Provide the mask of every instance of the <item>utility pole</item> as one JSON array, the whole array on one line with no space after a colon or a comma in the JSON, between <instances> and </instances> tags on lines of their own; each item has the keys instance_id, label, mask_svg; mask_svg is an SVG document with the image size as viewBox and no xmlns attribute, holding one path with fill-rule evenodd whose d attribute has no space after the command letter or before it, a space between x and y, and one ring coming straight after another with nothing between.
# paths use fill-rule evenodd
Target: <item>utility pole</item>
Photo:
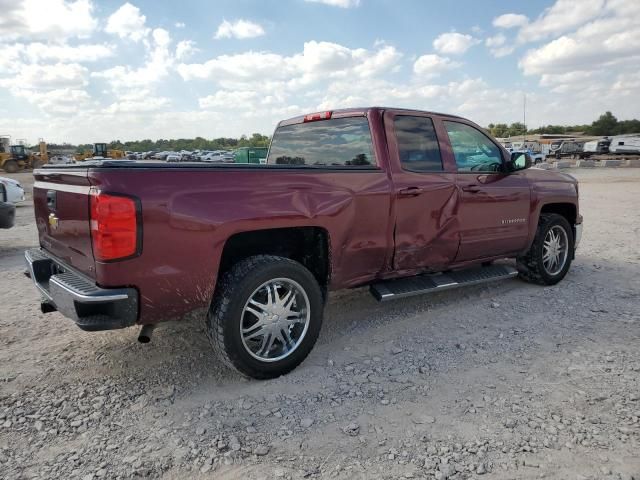
<instances>
[{"instance_id":1,"label":"utility pole","mask_svg":"<svg viewBox=\"0 0 640 480\"><path fill-rule=\"evenodd\" d=\"M523 106L523 123L524 127L523 136L523 147L525 147L524 144L526 141L526 93L524 93Z\"/></svg>"}]
</instances>

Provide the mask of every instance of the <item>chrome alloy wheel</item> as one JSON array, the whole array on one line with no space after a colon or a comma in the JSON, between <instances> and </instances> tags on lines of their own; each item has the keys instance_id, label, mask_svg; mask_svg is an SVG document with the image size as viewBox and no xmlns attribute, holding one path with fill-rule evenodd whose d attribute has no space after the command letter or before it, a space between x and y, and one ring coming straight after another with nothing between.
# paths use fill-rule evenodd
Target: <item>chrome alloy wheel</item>
<instances>
[{"instance_id":1,"label":"chrome alloy wheel","mask_svg":"<svg viewBox=\"0 0 640 480\"><path fill-rule=\"evenodd\" d=\"M561 272L565 265L568 257L569 249L569 245L567 233L560 225L554 225L546 234L543 245L542 259L544 268L547 273L552 276L556 275Z\"/></svg>"},{"instance_id":2,"label":"chrome alloy wheel","mask_svg":"<svg viewBox=\"0 0 640 480\"><path fill-rule=\"evenodd\" d=\"M267 362L272 362L284 359L297 349L306 335L310 320L310 303L307 295L301 285L291 279L283 278L277 278L265 282L252 293L244 307L240 324L240 331L243 345L250 355L260 361Z\"/></svg>"}]
</instances>

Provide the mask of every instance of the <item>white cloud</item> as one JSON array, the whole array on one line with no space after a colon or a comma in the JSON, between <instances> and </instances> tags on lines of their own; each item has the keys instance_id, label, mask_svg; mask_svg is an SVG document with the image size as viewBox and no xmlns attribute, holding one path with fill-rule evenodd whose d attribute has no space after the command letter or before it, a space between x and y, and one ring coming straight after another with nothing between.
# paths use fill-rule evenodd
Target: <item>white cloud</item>
<instances>
[{"instance_id":1,"label":"white cloud","mask_svg":"<svg viewBox=\"0 0 640 480\"><path fill-rule=\"evenodd\" d=\"M139 8L127 2L112 14L108 17L105 31L118 36L123 39L129 39L136 42L141 40L149 34L150 29L145 26L146 18L141 12Z\"/></svg>"},{"instance_id":2,"label":"white cloud","mask_svg":"<svg viewBox=\"0 0 640 480\"><path fill-rule=\"evenodd\" d=\"M520 42L528 42L540 40L547 37L563 33L582 25L596 17L603 12L605 4L605 0L581 0L578 5L574 0L557 0L552 6L548 8L534 21L523 26L519 33L518 38ZM630 3L635 0L626 0Z\"/></svg>"},{"instance_id":3,"label":"white cloud","mask_svg":"<svg viewBox=\"0 0 640 480\"><path fill-rule=\"evenodd\" d=\"M240 19L232 22L225 20L219 25L214 38L218 39L225 38L229 38L244 39L253 38L264 35L265 32L262 26L249 20Z\"/></svg>"},{"instance_id":4,"label":"white cloud","mask_svg":"<svg viewBox=\"0 0 640 480\"><path fill-rule=\"evenodd\" d=\"M40 0L25 0L21 2L5 1L0 4L2 11L0 22L0 39L13 40L23 37L31 40L42 39L61 40L72 37L86 37L94 31L97 25L96 19L92 17L93 6L90 0L67 1L63 0L48 0L44 2Z\"/></svg>"},{"instance_id":5,"label":"white cloud","mask_svg":"<svg viewBox=\"0 0 640 480\"><path fill-rule=\"evenodd\" d=\"M0 86L20 90L75 88L83 87L87 85L88 69L78 64L68 64L59 63L51 65L43 65L33 64L23 65L14 75L0 79Z\"/></svg>"},{"instance_id":6,"label":"white cloud","mask_svg":"<svg viewBox=\"0 0 640 480\"><path fill-rule=\"evenodd\" d=\"M73 88L61 88L47 91L35 90L21 90L17 92L17 96L24 98L30 103L37 106L47 115L73 115L83 108L87 108L92 103L91 98L86 90Z\"/></svg>"},{"instance_id":7,"label":"white cloud","mask_svg":"<svg viewBox=\"0 0 640 480\"><path fill-rule=\"evenodd\" d=\"M45 60L54 60L62 62L91 62L96 61L113 56L115 52L113 45L95 44L83 44L75 46L71 46L67 44L58 44L33 42L35 43L24 44L22 50L25 58L32 63L36 63Z\"/></svg>"},{"instance_id":8,"label":"white cloud","mask_svg":"<svg viewBox=\"0 0 640 480\"><path fill-rule=\"evenodd\" d=\"M251 51L232 55L222 55L200 64L179 64L178 71L184 80L197 79L211 79L221 83L228 82L233 84L236 90L239 81L254 83L264 87L275 81L284 82L291 88L307 87L314 82L331 78L367 78L385 72L394 70L401 55L394 47L381 45L374 51L363 49L351 49L335 43L311 41L305 43L302 52L289 56L268 52L255 52ZM251 68L245 67L251 64Z\"/></svg>"},{"instance_id":9,"label":"white cloud","mask_svg":"<svg viewBox=\"0 0 640 480\"><path fill-rule=\"evenodd\" d=\"M507 13L494 18L492 23L494 27L508 29L517 27L521 27L527 24L529 20L527 16L521 14Z\"/></svg>"},{"instance_id":10,"label":"white cloud","mask_svg":"<svg viewBox=\"0 0 640 480\"><path fill-rule=\"evenodd\" d=\"M176 47L175 56L177 60L184 60L199 50L195 46L195 42L188 40L183 40L178 43Z\"/></svg>"},{"instance_id":11,"label":"white cloud","mask_svg":"<svg viewBox=\"0 0 640 480\"><path fill-rule=\"evenodd\" d=\"M356 56L356 60L362 60L356 69L358 74L362 77L370 77L389 72L396 72L399 68L398 62L403 55L393 46L381 46L383 47L372 54L361 48Z\"/></svg>"},{"instance_id":12,"label":"white cloud","mask_svg":"<svg viewBox=\"0 0 640 480\"><path fill-rule=\"evenodd\" d=\"M259 96L257 92L253 91L238 91L219 90L215 94L208 96L199 99L199 104L201 108L208 109L214 109L218 108L227 109L250 109L256 106L259 102Z\"/></svg>"},{"instance_id":13,"label":"white cloud","mask_svg":"<svg viewBox=\"0 0 640 480\"><path fill-rule=\"evenodd\" d=\"M57 63L52 65L23 64L10 75L0 79L0 87L8 89L13 96L26 99L30 103L37 106L46 114L54 114L65 115L81 109L91 98L85 89L87 85L88 69L78 64L71 64Z\"/></svg>"},{"instance_id":14,"label":"white cloud","mask_svg":"<svg viewBox=\"0 0 640 480\"><path fill-rule=\"evenodd\" d=\"M536 49L529 50L519 63L525 75L531 75L549 73L564 73L582 69L601 69L620 62L633 70L632 64L637 66L640 59L640 28L636 17L624 17L620 16L598 20L581 27L574 33L562 36Z\"/></svg>"},{"instance_id":15,"label":"white cloud","mask_svg":"<svg viewBox=\"0 0 640 480\"><path fill-rule=\"evenodd\" d=\"M133 68L129 65L123 66L115 66L107 70L92 72L91 76L95 78L102 78L108 82L114 89L128 90L134 87L151 85L160 81L167 76L174 66L175 58L170 49L171 38L169 32L161 28L157 28L152 31L151 40L146 48L148 49L144 64L138 68Z\"/></svg>"},{"instance_id":16,"label":"white cloud","mask_svg":"<svg viewBox=\"0 0 640 480\"><path fill-rule=\"evenodd\" d=\"M360 5L360 0L305 0L306 2L313 3L319 3L327 5L332 6L343 8L349 8L356 7Z\"/></svg>"},{"instance_id":17,"label":"white cloud","mask_svg":"<svg viewBox=\"0 0 640 480\"><path fill-rule=\"evenodd\" d=\"M109 113L117 114L126 113L143 113L154 112L170 105L171 101L165 97L155 97L150 89L141 89L139 90L133 90L119 96L117 101L108 106L105 111Z\"/></svg>"},{"instance_id":18,"label":"white cloud","mask_svg":"<svg viewBox=\"0 0 640 480\"><path fill-rule=\"evenodd\" d=\"M491 55L497 58L503 57L508 55L512 53L515 49L514 43L507 43L507 38L503 33L499 33L496 35L485 39L485 44L489 49Z\"/></svg>"},{"instance_id":19,"label":"white cloud","mask_svg":"<svg viewBox=\"0 0 640 480\"><path fill-rule=\"evenodd\" d=\"M485 45L490 48L495 47L499 47L505 44L506 40L507 40L505 35L500 33L492 37L487 38L485 41Z\"/></svg>"},{"instance_id":20,"label":"white cloud","mask_svg":"<svg viewBox=\"0 0 640 480\"><path fill-rule=\"evenodd\" d=\"M186 26L187 25L183 22L177 22L173 25L177 28L185 28Z\"/></svg>"},{"instance_id":21,"label":"white cloud","mask_svg":"<svg viewBox=\"0 0 640 480\"><path fill-rule=\"evenodd\" d=\"M451 59L434 54L428 54L420 57L416 60L413 66L414 73L423 77L436 76L443 72L461 66L459 62L452 61Z\"/></svg>"},{"instance_id":22,"label":"white cloud","mask_svg":"<svg viewBox=\"0 0 640 480\"><path fill-rule=\"evenodd\" d=\"M465 53L469 48L478 43L478 40L467 34L462 34L455 32L451 32L449 33L445 33L440 35L434 40L433 45L436 51L443 54L458 55Z\"/></svg>"}]
</instances>

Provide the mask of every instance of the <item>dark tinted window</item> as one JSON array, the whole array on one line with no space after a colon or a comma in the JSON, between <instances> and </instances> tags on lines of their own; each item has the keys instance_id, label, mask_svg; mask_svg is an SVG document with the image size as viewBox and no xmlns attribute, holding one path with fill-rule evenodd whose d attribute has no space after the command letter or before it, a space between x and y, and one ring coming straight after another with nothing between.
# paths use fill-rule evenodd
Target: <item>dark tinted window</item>
<instances>
[{"instance_id":1,"label":"dark tinted window","mask_svg":"<svg viewBox=\"0 0 640 480\"><path fill-rule=\"evenodd\" d=\"M475 128L465 124L454 122L445 121L444 124L448 134L459 172L495 172L500 171L503 161L501 152L497 146L486 136L481 132Z\"/></svg>"},{"instance_id":2,"label":"dark tinted window","mask_svg":"<svg viewBox=\"0 0 640 480\"><path fill-rule=\"evenodd\" d=\"M398 145L398 153L402 167L406 170L421 172L442 171L442 162L438 143L433 123L430 118L414 116L396 116L394 122L394 127Z\"/></svg>"},{"instance_id":3,"label":"dark tinted window","mask_svg":"<svg viewBox=\"0 0 640 480\"><path fill-rule=\"evenodd\" d=\"M368 121L365 117L349 117L283 126L278 128L274 134L267 162L269 164L323 166L371 166L375 165L372 146L372 141Z\"/></svg>"}]
</instances>

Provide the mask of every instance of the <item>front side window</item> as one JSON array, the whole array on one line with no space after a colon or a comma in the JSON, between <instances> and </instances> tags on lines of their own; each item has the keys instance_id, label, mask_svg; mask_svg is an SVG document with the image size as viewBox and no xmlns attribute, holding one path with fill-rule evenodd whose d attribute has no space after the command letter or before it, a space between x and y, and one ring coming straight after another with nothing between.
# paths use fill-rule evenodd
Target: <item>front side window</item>
<instances>
[{"instance_id":1,"label":"front side window","mask_svg":"<svg viewBox=\"0 0 640 480\"><path fill-rule=\"evenodd\" d=\"M396 116L394 120L394 128L398 146L398 154L403 169L415 172L425 172L442 171L443 169L439 146L432 120L426 117L412 116Z\"/></svg>"},{"instance_id":2,"label":"front side window","mask_svg":"<svg viewBox=\"0 0 640 480\"><path fill-rule=\"evenodd\" d=\"M497 146L478 130L468 125L456 122L443 121L448 134L459 172L497 172L501 170L503 161L501 152Z\"/></svg>"},{"instance_id":3,"label":"front side window","mask_svg":"<svg viewBox=\"0 0 640 480\"><path fill-rule=\"evenodd\" d=\"M279 127L274 134L266 164L287 165L303 165L323 167L370 167L376 165L373 153L372 140L367 117L347 117L296 124Z\"/></svg>"}]
</instances>

